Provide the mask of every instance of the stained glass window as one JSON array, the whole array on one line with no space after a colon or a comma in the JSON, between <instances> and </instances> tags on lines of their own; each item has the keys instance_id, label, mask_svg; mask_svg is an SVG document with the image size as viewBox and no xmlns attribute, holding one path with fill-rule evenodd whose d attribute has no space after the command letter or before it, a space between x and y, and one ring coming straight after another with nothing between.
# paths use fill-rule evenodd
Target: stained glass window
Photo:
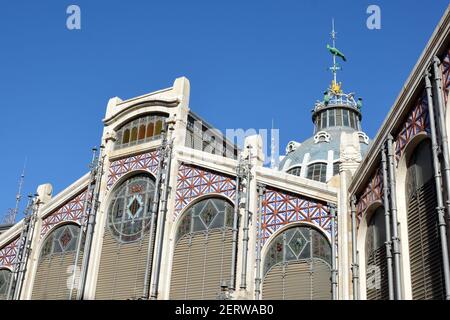
<instances>
[{"instance_id":1,"label":"stained glass window","mask_svg":"<svg viewBox=\"0 0 450 320\"><path fill-rule=\"evenodd\" d=\"M168 116L162 115L147 115L133 120L125 124L116 131L117 139L114 147L116 150L122 148L155 140L160 138L162 129L164 124L164 119Z\"/></svg>"},{"instance_id":2,"label":"stained glass window","mask_svg":"<svg viewBox=\"0 0 450 320\"><path fill-rule=\"evenodd\" d=\"M291 261L298 261L316 258L324 260L326 263L331 264L331 247L327 239L318 231L311 227L303 226L301 227L294 227L286 230L271 241L265 257L264 266L264 274L266 274L273 266Z\"/></svg>"},{"instance_id":3,"label":"stained glass window","mask_svg":"<svg viewBox=\"0 0 450 320\"><path fill-rule=\"evenodd\" d=\"M52 254L60 254L68 252L75 251L77 246L78 239L80 231L80 226L72 224L68 224L57 228L51 233L45 241L41 254L41 258L45 257Z\"/></svg>"},{"instance_id":4,"label":"stained glass window","mask_svg":"<svg viewBox=\"0 0 450 320\"><path fill-rule=\"evenodd\" d=\"M149 228L151 213L151 208L155 187L153 180L148 175L138 175L126 180L123 184L118 187L114 193L109 207L108 224L109 229L116 239L122 242L129 242L141 239L143 235Z\"/></svg>"},{"instance_id":5,"label":"stained glass window","mask_svg":"<svg viewBox=\"0 0 450 320\"><path fill-rule=\"evenodd\" d=\"M224 227L232 227L233 223L233 216L234 212L233 207L228 201L217 198L209 198L195 204L184 213L178 229L176 239L177 241L185 235L189 233L204 231L205 230L216 229Z\"/></svg>"}]
</instances>

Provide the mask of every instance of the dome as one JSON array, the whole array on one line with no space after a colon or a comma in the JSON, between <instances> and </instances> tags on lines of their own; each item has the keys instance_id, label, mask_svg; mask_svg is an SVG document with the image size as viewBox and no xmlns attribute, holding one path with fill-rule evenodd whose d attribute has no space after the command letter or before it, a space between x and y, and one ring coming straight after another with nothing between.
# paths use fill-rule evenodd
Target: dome
<instances>
[{"instance_id":1,"label":"dome","mask_svg":"<svg viewBox=\"0 0 450 320\"><path fill-rule=\"evenodd\" d=\"M331 160L333 163L340 160L340 156L341 136L343 132L348 133L353 133L358 131L350 128L340 127L333 127L326 131L320 131L315 136L311 137L300 144L297 144L297 148L291 148L291 152L287 153L279 165L279 170L284 171L288 171L293 168L301 166L304 164L308 165L312 163L321 162L327 163ZM358 132L360 139L360 145L362 156L364 156L368 150L369 138L362 132Z\"/></svg>"},{"instance_id":2,"label":"dome","mask_svg":"<svg viewBox=\"0 0 450 320\"><path fill-rule=\"evenodd\" d=\"M343 134L357 134L362 158L368 150L369 138L361 129L361 122L362 116L361 112L362 102L361 98L356 101L353 93L344 93L341 89L341 84L333 81L328 89L324 93L323 101L317 101L312 111L312 120L314 124L314 136L313 136L301 143L295 142L290 142L286 149L286 155L279 164L279 170L303 177L323 182L327 182L335 175L339 173L339 165L341 161L341 146L350 143L354 145L354 140L343 139Z\"/></svg>"}]
</instances>

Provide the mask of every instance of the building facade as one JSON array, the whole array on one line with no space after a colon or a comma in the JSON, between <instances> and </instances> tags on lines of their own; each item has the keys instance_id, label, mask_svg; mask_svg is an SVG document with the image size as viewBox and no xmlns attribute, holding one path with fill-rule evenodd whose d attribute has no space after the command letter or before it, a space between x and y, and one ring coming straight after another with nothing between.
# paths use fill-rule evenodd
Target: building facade
<instances>
[{"instance_id":1,"label":"building facade","mask_svg":"<svg viewBox=\"0 0 450 320\"><path fill-rule=\"evenodd\" d=\"M126 100L115 97L108 101L99 151L94 154L90 171L60 193L53 195L51 183L39 186L35 197L30 199L26 217L0 233L0 299L365 299L450 299L448 234L450 203L450 172L447 105L450 86L450 11L447 10L375 138L371 142L363 130L363 108L361 100L344 91L335 78L321 100L314 105L312 116L314 135L303 143L291 141L278 168L265 168L262 139L259 135L246 137L242 150L189 108L190 83L186 77L176 79L172 87Z\"/></svg>"}]
</instances>

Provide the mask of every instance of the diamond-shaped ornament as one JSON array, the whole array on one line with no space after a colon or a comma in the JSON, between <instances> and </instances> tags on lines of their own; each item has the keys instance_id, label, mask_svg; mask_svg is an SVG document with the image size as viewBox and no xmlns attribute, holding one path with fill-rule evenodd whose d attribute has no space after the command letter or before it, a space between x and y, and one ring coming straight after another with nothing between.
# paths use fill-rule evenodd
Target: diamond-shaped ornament
<instances>
[{"instance_id":1,"label":"diamond-shaped ornament","mask_svg":"<svg viewBox=\"0 0 450 320\"><path fill-rule=\"evenodd\" d=\"M289 245L292 250L297 257L299 256L306 246L308 241L307 240L303 235L302 233L297 230L292 238L289 243Z\"/></svg>"},{"instance_id":2,"label":"diamond-shaped ornament","mask_svg":"<svg viewBox=\"0 0 450 320\"><path fill-rule=\"evenodd\" d=\"M217 213L216 209L215 208L211 202L208 202L204 209L203 210L200 215L200 217L207 227L208 226L209 226L212 221Z\"/></svg>"}]
</instances>

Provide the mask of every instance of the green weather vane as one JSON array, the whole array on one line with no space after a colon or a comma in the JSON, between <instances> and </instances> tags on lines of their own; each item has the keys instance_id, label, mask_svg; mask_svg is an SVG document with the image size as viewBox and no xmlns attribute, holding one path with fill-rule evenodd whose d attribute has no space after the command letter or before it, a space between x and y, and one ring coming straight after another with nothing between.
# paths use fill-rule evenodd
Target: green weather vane
<instances>
[{"instance_id":1,"label":"green weather vane","mask_svg":"<svg viewBox=\"0 0 450 320\"><path fill-rule=\"evenodd\" d=\"M329 51L333 56L333 66L329 68L332 72L333 74L333 80L331 88L331 90L339 94L341 85L337 83L337 71L341 69L336 60L336 57L340 57L344 61L346 61L345 55L340 51L336 48L336 34L334 24L334 19L332 19L332 30L331 34L332 44L332 48L331 46L327 44L327 48Z\"/></svg>"}]
</instances>

